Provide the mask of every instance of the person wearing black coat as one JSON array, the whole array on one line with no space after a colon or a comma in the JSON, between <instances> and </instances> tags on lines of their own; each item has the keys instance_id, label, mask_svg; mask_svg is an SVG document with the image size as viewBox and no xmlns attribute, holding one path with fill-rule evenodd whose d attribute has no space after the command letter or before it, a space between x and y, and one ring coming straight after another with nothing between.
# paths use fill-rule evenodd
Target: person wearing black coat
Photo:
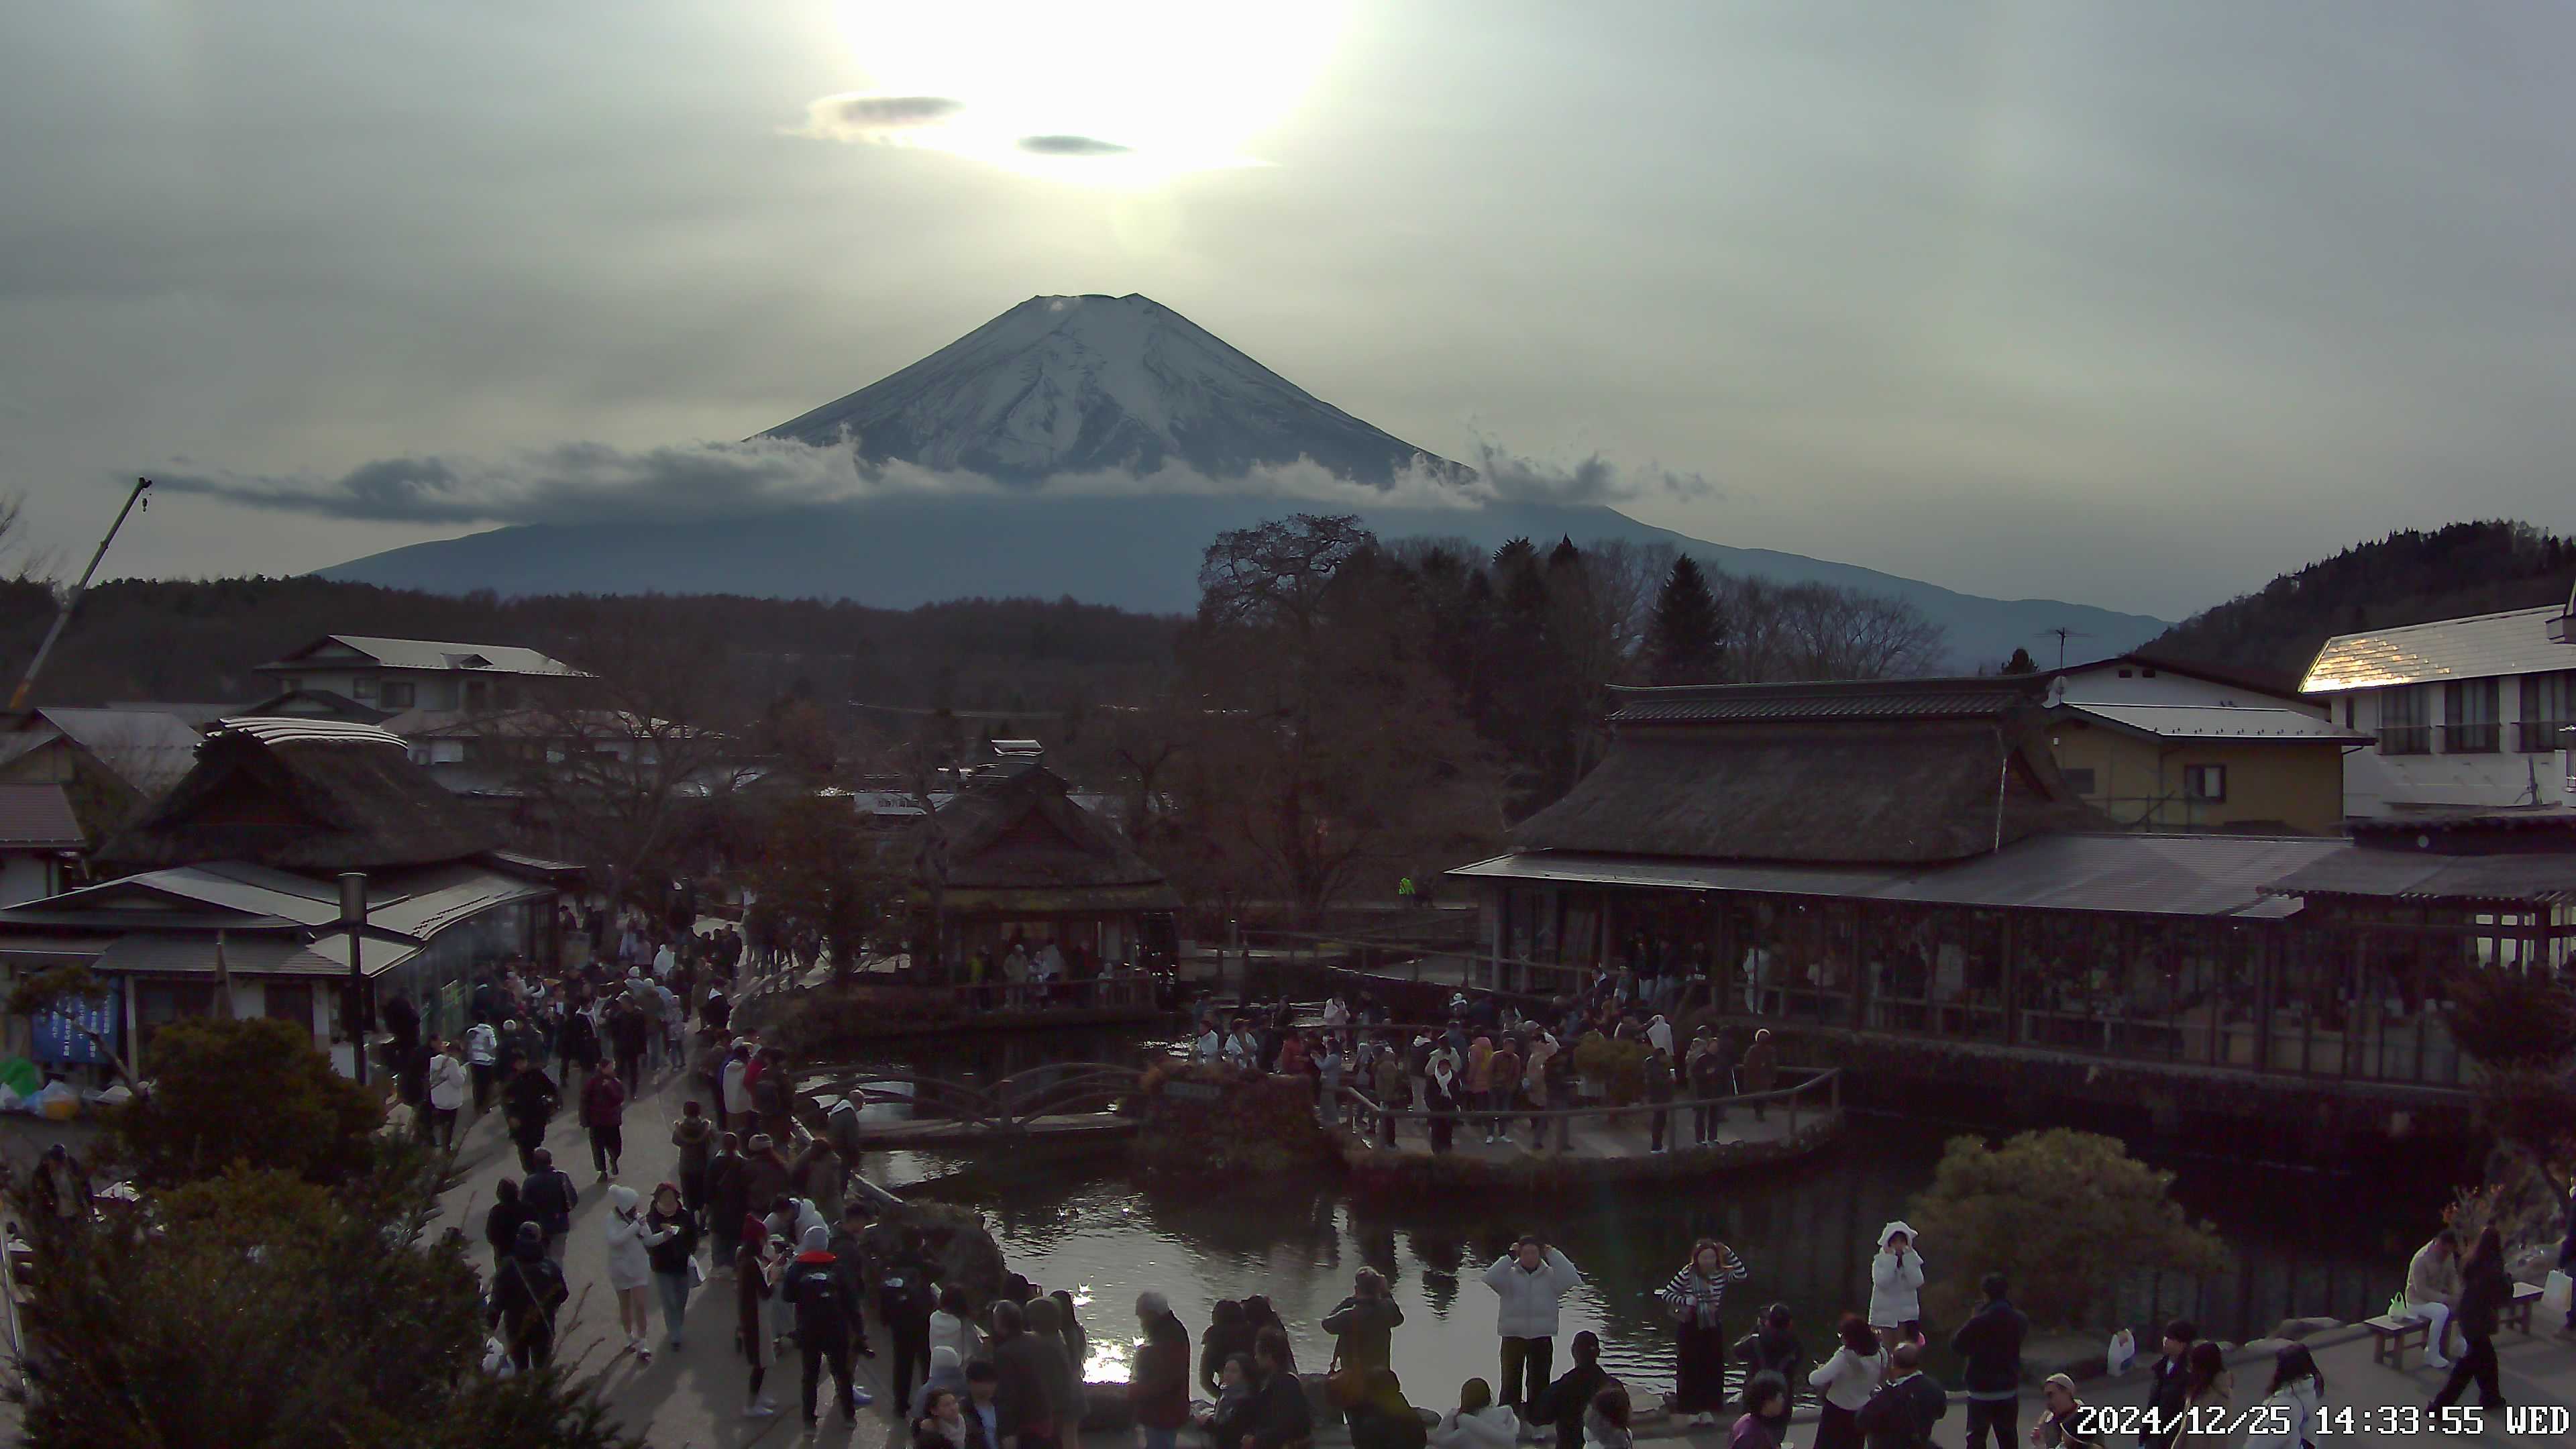
<instances>
[{"instance_id":1,"label":"person wearing black coat","mask_svg":"<svg viewBox=\"0 0 2576 1449\"><path fill-rule=\"evenodd\" d=\"M1988 1273L1981 1284L1985 1302L1954 1332L1951 1349L1964 1362L1967 1403L1966 1445L1973 1449L1990 1433L1997 1449L2017 1449L2022 1348L2030 1322L2007 1298L2008 1282L2002 1273Z\"/></svg>"},{"instance_id":2,"label":"person wearing black coat","mask_svg":"<svg viewBox=\"0 0 2576 1449\"><path fill-rule=\"evenodd\" d=\"M1259 1382L1254 1394L1249 1441L1251 1449L1282 1449L1294 1442L1313 1438L1312 1409L1295 1369L1287 1337L1277 1329L1264 1329L1256 1336L1255 1361Z\"/></svg>"},{"instance_id":3,"label":"person wearing black coat","mask_svg":"<svg viewBox=\"0 0 2576 1449\"><path fill-rule=\"evenodd\" d=\"M1859 1410L1855 1419L1870 1449L1917 1449L1930 1444L1934 1424L1946 1414L1947 1395L1939 1383L1921 1371L1921 1349L1909 1341L1898 1345L1891 1352L1887 1380Z\"/></svg>"},{"instance_id":4,"label":"person wearing black coat","mask_svg":"<svg viewBox=\"0 0 2576 1449\"><path fill-rule=\"evenodd\" d=\"M494 1270L497 1275L512 1254L518 1239L520 1225L535 1221L521 1201L519 1182L513 1179L503 1178L497 1183L495 1203L487 1210L484 1228L486 1240L493 1253Z\"/></svg>"},{"instance_id":5,"label":"person wearing black coat","mask_svg":"<svg viewBox=\"0 0 2576 1449\"><path fill-rule=\"evenodd\" d=\"M1321 1320L1323 1331L1336 1335L1336 1361L1343 1370L1389 1367L1391 1363L1391 1334L1404 1321L1402 1309L1389 1297L1383 1277L1373 1269L1362 1268L1355 1277L1354 1292Z\"/></svg>"},{"instance_id":6,"label":"person wearing black coat","mask_svg":"<svg viewBox=\"0 0 2576 1449\"><path fill-rule=\"evenodd\" d=\"M562 1097L554 1081L533 1060L523 1060L504 1092L504 1105L512 1140L518 1149L523 1173L536 1171L535 1153L543 1146L546 1128Z\"/></svg>"},{"instance_id":7,"label":"person wearing black coat","mask_svg":"<svg viewBox=\"0 0 2576 1449\"><path fill-rule=\"evenodd\" d=\"M1221 1375L1224 1363L1235 1355L1251 1356L1256 1332L1246 1319L1240 1301L1228 1299L1214 1303L1211 1323L1203 1333L1199 1375L1202 1387L1213 1398L1221 1393Z\"/></svg>"},{"instance_id":8,"label":"person wearing black coat","mask_svg":"<svg viewBox=\"0 0 2576 1449\"><path fill-rule=\"evenodd\" d=\"M1804 1362L1803 1346L1793 1332L1791 1314L1784 1303L1773 1303L1758 1317L1755 1329L1735 1342L1731 1350L1736 1360L1745 1366L1745 1380L1749 1384L1756 1375L1767 1372L1776 1374L1786 1383L1796 1383ZM1786 1443L1790 1406L1787 1397L1780 1398L1777 1416L1755 1415L1771 1430L1775 1442ZM2017 1449L2017 1445L2004 1445L2001 1449Z\"/></svg>"},{"instance_id":9,"label":"person wearing black coat","mask_svg":"<svg viewBox=\"0 0 2576 1449\"><path fill-rule=\"evenodd\" d=\"M1577 1333L1571 1341L1572 1368L1548 1385L1528 1414L1533 1424L1554 1425L1559 1449L1583 1449L1585 1412L1603 1387L1614 1381L1599 1364L1600 1344L1597 1335L1589 1330Z\"/></svg>"},{"instance_id":10,"label":"person wearing black coat","mask_svg":"<svg viewBox=\"0 0 2576 1449\"><path fill-rule=\"evenodd\" d=\"M997 1400L1000 1432L1005 1442L1015 1442L1018 1449L1043 1449L1058 1442L1053 1417L1054 1398L1049 1385L1061 1375L1059 1350L1028 1332L1021 1305L1005 1300L993 1304L990 1354L1001 1379Z\"/></svg>"},{"instance_id":11,"label":"person wearing black coat","mask_svg":"<svg viewBox=\"0 0 2576 1449\"><path fill-rule=\"evenodd\" d=\"M2458 1308L2452 1321L2467 1347L2454 1363L2448 1378L2429 1405L2438 1411L2459 1399L2473 1379L2478 1387L2480 1408L2492 1413L2505 1408L2494 1338L2502 1309L2510 1297L2514 1284L2504 1268L2499 1229L2490 1226L2482 1230L2460 1268L2462 1287Z\"/></svg>"},{"instance_id":12,"label":"person wearing black coat","mask_svg":"<svg viewBox=\"0 0 2576 1449\"><path fill-rule=\"evenodd\" d=\"M510 1256L498 1267L491 1294L490 1321L501 1330L511 1363L522 1373L548 1364L554 1346L556 1313L570 1295L561 1268L545 1254L545 1234L534 1222L521 1224Z\"/></svg>"}]
</instances>

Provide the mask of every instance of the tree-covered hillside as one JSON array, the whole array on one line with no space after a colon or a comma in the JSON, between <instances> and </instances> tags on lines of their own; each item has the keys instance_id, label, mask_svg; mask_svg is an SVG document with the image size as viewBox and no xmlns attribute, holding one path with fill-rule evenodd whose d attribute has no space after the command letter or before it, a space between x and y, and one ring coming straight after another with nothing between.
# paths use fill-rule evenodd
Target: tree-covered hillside
<instances>
[{"instance_id":1,"label":"tree-covered hillside","mask_svg":"<svg viewBox=\"0 0 2576 1449\"><path fill-rule=\"evenodd\" d=\"M2333 635L2564 602L2576 577L2576 542L2526 523L2492 520L2451 524L2429 532L2409 530L2364 543L2275 579L2259 591L2239 597L2188 619L2153 642L2142 652L2301 678L2322 643Z\"/></svg>"}]
</instances>

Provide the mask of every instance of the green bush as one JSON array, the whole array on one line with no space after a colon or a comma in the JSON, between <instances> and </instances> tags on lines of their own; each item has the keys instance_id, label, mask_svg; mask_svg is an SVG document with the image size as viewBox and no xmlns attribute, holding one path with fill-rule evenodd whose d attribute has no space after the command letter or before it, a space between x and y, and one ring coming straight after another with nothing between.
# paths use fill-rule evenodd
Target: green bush
<instances>
[{"instance_id":1,"label":"green bush","mask_svg":"<svg viewBox=\"0 0 2576 1449\"><path fill-rule=\"evenodd\" d=\"M110 1124L120 1155L144 1185L160 1187L218 1175L233 1165L287 1172L313 1184L334 1185L363 1174L375 1159L373 1132L383 1117L382 1097L337 1074L304 1031L282 1020L190 1018L160 1028L151 1048L152 1091L113 1114Z\"/></svg>"},{"instance_id":2,"label":"green bush","mask_svg":"<svg viewBox=\"0 0 2576 1449\"><path fill-rule=\"evenodd\" d=\"M1926 1315L1935 1322L1956 1323L1976 1300L1977 1283L1987 1272L2000 1271L2010 1277L2013 1301L2042 1328L2094 1328L2093 1315L2127 1275L2152 1269L2204 1274L2223 1270L2227 1248L2208 1223L2193 1224L2170 1198L2171 1175L2129 1157L2118 1139L2055 1128L2020 1134L1996 1146L1971 1135L1950 1140L1929 1189L1915 1199L1910 1211L1933 1275L1924 1292Z\"/></svg>"}]
</instances>

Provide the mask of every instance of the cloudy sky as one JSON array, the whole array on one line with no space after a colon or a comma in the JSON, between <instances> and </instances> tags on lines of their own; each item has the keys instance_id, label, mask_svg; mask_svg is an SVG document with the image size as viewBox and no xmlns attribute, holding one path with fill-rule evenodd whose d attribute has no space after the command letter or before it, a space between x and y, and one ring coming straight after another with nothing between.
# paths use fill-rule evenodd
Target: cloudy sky
<instances>
[{"instance_id":1,"label":"cloudy sky","mask_svg":"<svg viewBox=\"0 0 2576 1449\"><path fill-rule=\"evenodd\" d=\"M2576 528L2575 10L2540 5L2024 0L1561 5L1138 0L1133 3L219 3L0 0L0 485L26 491L32 537L76 567L136 472L327 477L418 454L500 460L738 439L880 377L1035 293L1147 292L1326 399L1432 451L1612 459L1706 477L1711 493L1640 498L1632 513L1710 540L1812 553L1998 596L2052 596L2176 616L2387 528L2502 514ZM110 574L288 573L471 528L262 510L171 495L120 541Z\"/></svg>"}]
</instances>

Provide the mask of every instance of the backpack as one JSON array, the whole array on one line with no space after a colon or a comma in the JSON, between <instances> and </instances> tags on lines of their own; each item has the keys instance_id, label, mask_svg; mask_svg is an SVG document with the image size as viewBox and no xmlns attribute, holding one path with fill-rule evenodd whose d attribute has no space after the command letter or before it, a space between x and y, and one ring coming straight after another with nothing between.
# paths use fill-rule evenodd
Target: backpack
<instances>
[{"instance_id":1,"label":"backpack","mask_svg":"<svg viewBox=\"0 0 2576 1449\"><path fill-rule=\"evenodd\" d=\"M800 1336L826 1336L845 1331L847 1327L847 1314L837 1275L830 1266L799 1263L793 1270L787 1294L794 1308Z\"/></svg>"}]
</instances>

